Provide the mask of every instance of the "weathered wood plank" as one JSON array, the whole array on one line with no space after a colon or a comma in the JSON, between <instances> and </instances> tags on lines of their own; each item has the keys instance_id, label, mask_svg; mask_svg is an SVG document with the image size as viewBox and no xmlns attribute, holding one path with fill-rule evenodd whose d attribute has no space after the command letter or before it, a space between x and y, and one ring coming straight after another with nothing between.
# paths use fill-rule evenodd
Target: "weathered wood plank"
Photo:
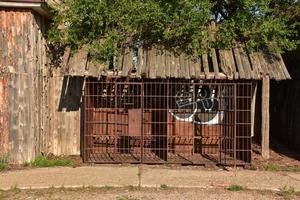
<instances>
[{"instance_id":1,"label":"weathered wood plank","mask_svg":"<svg viewBox=\"0 0 300 200\"><path fill-rule=\"evenodd\" d=\"M282 57L281 54L277 54L278 58L279 58L279 62L285 75L286 79L291 79L291 77L287 69Z\"/></svg>"},{"instance_id":2,"label":"weathered wood plank","mask_svg":"<svg viewBox=\"0 0 300 200\"><path fill-rule=\"evenodd\" d=\"M220 62L220 66L222 70L229 80L232 80L233 78L233 74L231 69L230 68L230 63L228 59L228 57L226 51L227 50L219 50Z\"/></svg>"},{"instance_id":3,"label":"weathered wood plank","mask_svg":"<svg viewBox=\"0 0 300 200\"><path fill-rule=\"evenodd\" d=\"M126 47L124 52L124 56L123 65L122 74L120 74L124 77L127 77L132 69L133 63L133 59L132 54L133 56L132 50L128 47Z\"/></svg>"},{"instance_id":4,"label":"weathered wood plank","mask_svg":"<svg viewBox=\"0 0 300 200\"><path fill-rule=\"evenodd\" d=\"M243 47L240 47L239 49L241 61L242 61L242 65L245 73L245 77L246 79L250 79L254 76L252 74L252 70L251 68L249 59L245 50Z\"/></svg>"},{"instance_id":5,"label":"weathered wood plank","mask_svg":"<svg viewBox=\"0 0 300 200\"><path fill-rule=\"evenodd\" d=\"M148 49L144 49L144 66L142 72L142 77L146 77L148 76L150 63L149 62L149 58L150 54L149 56L150 53Z\"/></svg>"},{"instance_id":6,"label":"weathered wood plank","mask_svg":"<svg viewBox=\"0 0 300 200\"><path fill-rule=\"evenodd\" d=\"M204 71L205 76L206 78L210 78L209 69L208 56L206 53L202 55L202 63Z\"/></svg>"},{"instance_id":7,"label":"weathered wood plank","mask_svg":"<svg viewBox=\"0 0 300 200\"><path fill-rule=\"evenodd\" d=\"M242 62L239 51L237 47L236 47L232 49L234 50L233 51L237 67L239 75L239 76L241 79L245 79L246 77L242 63Z\"/></svg>"},{"instance_id":8,"label":"weathered wood plank","mask_svg":"<svg viewBox=\"0 0 300 200\"><path fill-rule=\"evenodd\" d=\"M189 73L191 78L196 78L195 68L195 64L192 59L192 57L189 57L187 60L187 64L189 67Z\"/></svg>"},{"instance_id":9,"label":"weathered wood plank","mask_svg":"<svg viewBox=\"0 0 300 200\"><path fill-rule=\"evenodd\" d=\"M166 51L167 50L163 49L161 55L161 66L159 66L161 69L162 78L164 79L167 78L168 74L168 70L166 69L167 67L166 63L167 61Z\"/></svg>"},{"instance_id":10,"label":"weathered wood plank","mask_svg":"<svg viewBox=\"0 0 300 200\"><path fill-rule=\"evenodd\" d=\"M143 51L142 47L139 47L138 49L137 64L137 76L140 77L142 76L143 66L144 68L143 55Z\"/></svg>"},{"instance_id":11,"label":"weathered wood plank","mask_svg":"<svg viewBox=\"0 0 300 200\"><path fill-rule=\"evenodd\" d=\"M280 67L280 65L278 65L278 63L274 57L272 54L272 56L270 55L269 61L270 59L270 64L269 69L273 71L274 76L275 80L281 80L283 76L284 77L285 77Z\"/></svg>"},{"instance_id":12,"label":"weathered wood plank","mask_svg":"<svg viewBox=\"0 0 300 200\"><path fill-rule=\"evenodd\" d=\"M232 49L231 49L227 51L227 55L230 63L228 64L232 67L230 67L232 71L233 75L233 76L235 79L239 79L239 74L237 70L235 62L233 53Z\"/></svg>"},{"instance_id":13,"label":"weathered wood plank","mask_svg":"<svg viewBox=\"0 0 300 200\"><path fill-rule=\"evenodd\" d=\"M255 79L259 79L260 77L260 73L259 71L260 65L257 61L255 57L254 53L250 53L252 54L249 54L250 61L253 71L253 78Z\"/></svg>"},{"instance_id":14,"label":"weathered wood plank","mask_svg":"<svg viewBox=\"0 0 300 200\"><path fill-rule=\"evenodd\" d=\"M257 82L255 81L253 81L252 86L252 91L251 108L251 136L254 137L255 133L255 122L256 110L256 106L257 90Z\"/></svg>"},{"instance_id":15,"label":"weathered wood plank","mask_svg":"<svg viewBox=\"0 0 300 200\"><path fill-rule=\"evenodd\" d=\"M270 100L270 79L268 75L264 76L263 75L262 88L262 127L261 125L262 141L261 145L262 147L262 157L265 159L269 159L270 154L269 151L269 144L270 140L269 133L270 120L269 116Z\"/></svg>"},{"instance_id":16,"label":"weathered wood plank","mask_svg":"<svg viewBox=\"0 0 300 200\"><path fill-rule=\"evenodd\" d=\"M175 55L171 56L173 57L173 63L174 61L173 69L170 71L173 72L173 78L177 78L180 77L180 69L179 56Z\"/></svg>"},{"instance_id":17,"label":"weathered wood plank","mask_svg":"<svg viewBox=\"0 0 300 200\"><path fill-rule=\"evenodd\" d=\"M155 53L156 55L155 49L151 49L150 51L149 62L150 60L149 65L149 78L154 79L156 74L155 63L156 62L155 59L156 58Z\"/></svg>"},{"instance_id":18,"label":"weathered wood plank","mask_svg":"<svg viewBox=\"0 0 300 200\"><path fill-rule=\"evenodd\" d=\"M213 47L211 51L211 52L213 67L216 79L220 78L219 77L219 66L218 64L216 51Z\"/></svg>"},{"instance_id":19,"label":"weathered wood plank","mask_svg":"<svg viewBox=\"0 0 300 200\"><path fill-rule=\"evenodd\" d=\"M268 71L268 73L271 79L275 79L276 78L276 74L275 69L273 69L271 65L272 65L272 61L270 55L264 54L261 55L263 61L265 65L266 71Z\"/></svg>"},{"instance_id":20,"label":"weathered wood plank","mask_svg":"<svg viewBox=\"0 0 300 200\"><path fill-rule=\"evenodd\" d=\"M260 52L258 55L257 53L257 56L259 60L262 71L262 76L260 77L263 77L265 75L270 75L267 67L263 57Z\"/></svg>"},{"instance_id":21,"label":"weathered wood plank","mask_svg":"<svg viewBox=\"0 0 300 200\"><path fill-rule=\"evenodd\" d=\"M190 70L189 59L187 55L186 55L183 57L184 61L184 68L183 68L185 73L184 76L186 79L190 79L191 78L190 74Z\"/></svg>"},{"instance_id":22,"label":"weathered wood plank","mask_svg":"<svg viewBox=\"0 0 300 200\"><path fill-rule=\"evenodd\" d=\"M233 58L234 59L232 55L231 57L231 50L224 50L225 58L225 63L226 63L225 65L227 69L229 74L228 76L229 80L231 80L235 78L235 66L234 62Z\"/></svg>"},{"instance_id":23,"label":"weathered wood plank","mask_svg":"<svg viewBox=\"0 0 300 200\"><path fill-rule=\"evenodd\" d=\"M264 70L262 66L261 65L258 53L253 53L253 57L257 65L255 66L257 66L258 74L258 78L261 79L263 74L264 74Z\"/></svg>"},{"instance_id":24,"label":"weathered wood plank","mask_svg":"<svg viewBox=\"0 0 300 200\"><path fill-rule=\"evenodd\" d=\"M171 56L169 51L167 49L165 52L166 59L165 57L165 63L166 69L165 70L165 74L167 78L172 77L170 75L171 61Z\"/></svg>"}]
</instances>

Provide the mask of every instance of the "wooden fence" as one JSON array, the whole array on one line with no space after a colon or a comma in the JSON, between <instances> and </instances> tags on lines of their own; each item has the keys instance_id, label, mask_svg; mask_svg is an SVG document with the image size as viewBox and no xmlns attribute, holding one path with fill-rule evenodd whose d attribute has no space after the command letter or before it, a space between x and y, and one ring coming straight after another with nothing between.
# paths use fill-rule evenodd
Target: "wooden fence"
<instances>
[{"instance_id":1,"label":"wooden fence","mask_svg":"<svg viewBox=\"0 0 300 200\"><path fill-rule=\"evenodd\" d=\"M278 82L273 82L271 89L271 97L272 95L271 101L270 112L271 120L270 118L271 132L272 136L277 137L281 141L285 143L290 147L296 149L300 152L300 80L290 80L292 81Z\"/></svg>"}]
</instances>

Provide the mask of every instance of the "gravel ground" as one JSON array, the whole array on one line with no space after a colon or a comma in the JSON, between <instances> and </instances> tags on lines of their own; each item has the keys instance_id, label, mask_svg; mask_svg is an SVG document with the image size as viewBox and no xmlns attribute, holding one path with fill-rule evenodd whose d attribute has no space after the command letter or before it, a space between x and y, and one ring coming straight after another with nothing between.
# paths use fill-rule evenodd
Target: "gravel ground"
<instances>
[{"instance_id":1,"label":"gravel ground","mask_svg":"<svg viewBox=\"0 0 300 200\"><path fill-rule=\"evenodd\" d=\"M106 200L151 200L155 199L160 200L180 200L216 199L224 200L227 199L235 199L239 200L254 199L260 200L271 199L300 199L300 196L296 196L299 194L283 194L279 192L261 191L253 191L249 190L237 191L229 191L223 188L205 189L178 189L172 188L142 189L131 187L126 188L91 188L69 189L62 188L58 189L50 188L51 189L33 190L27 190L11 189L10 191L0 192L0 200L28 200L32 199L37 200L49 200L47 199L56 200L82 200L86 199L91 200L101 199Z\"/></svg>"}]
</instances>

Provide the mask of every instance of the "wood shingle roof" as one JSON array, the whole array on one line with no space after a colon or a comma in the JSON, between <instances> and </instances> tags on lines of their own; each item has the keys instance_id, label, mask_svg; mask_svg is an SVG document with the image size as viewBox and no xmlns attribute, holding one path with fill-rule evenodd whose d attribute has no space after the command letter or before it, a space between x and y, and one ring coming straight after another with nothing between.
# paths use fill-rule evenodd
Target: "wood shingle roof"
<instances>
[{"instance_id":1,"label":"wood shingle roof","mask_svg":"<svg viewBox=\"0 0 300 200\"><path fill-rule=\"evenodd\" d=\"M72 58L67 50L63 58L61 73L70 75L83 76L92 76L97 77L102 76L125 77L148 78L152 79L157 78L212 79L226 79L230 80L245 79L261 80L264 75L269 75L271 79L280 80L291 79L282 58L280 54L268 54L261 52L249 53L242 47L236 47L228 50L222 50L212 49L210 53L204 54L200 57L193 57L182 53L178 55L167 50L155 49L148 50L140 48L137 53L128 48L124 50L122 54L115 60L114 69L108 69L103 65L88 61L87 57L87 52L83 49L79 50Z\"/></svg>"}]
</instances>

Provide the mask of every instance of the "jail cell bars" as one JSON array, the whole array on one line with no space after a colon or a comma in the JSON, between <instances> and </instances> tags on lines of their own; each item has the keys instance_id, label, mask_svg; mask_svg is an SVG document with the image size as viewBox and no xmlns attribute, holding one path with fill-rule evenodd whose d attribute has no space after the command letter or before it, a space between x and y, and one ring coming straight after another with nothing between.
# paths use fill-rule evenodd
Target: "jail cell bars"
<instances>
[{"instance_id":1,"label":"jail cell bars","mask_svg":"<svg viewBox=\"0 0 300 200\"><path fill-rule=\"evenodd\" d=\"M187 81L183 80L167 80L163 81L145 80L141 81L135 80L128 81L114 80L113 81L88 79L86 82L84 100L85 104L84 129L84 161L95 163L151 163L155 164L166 163L189 164L210 164L214 163L228 165L246 164L251 162L251 135L250 130L251 124L251 83Z\"/></svg>"}]
</instances>

